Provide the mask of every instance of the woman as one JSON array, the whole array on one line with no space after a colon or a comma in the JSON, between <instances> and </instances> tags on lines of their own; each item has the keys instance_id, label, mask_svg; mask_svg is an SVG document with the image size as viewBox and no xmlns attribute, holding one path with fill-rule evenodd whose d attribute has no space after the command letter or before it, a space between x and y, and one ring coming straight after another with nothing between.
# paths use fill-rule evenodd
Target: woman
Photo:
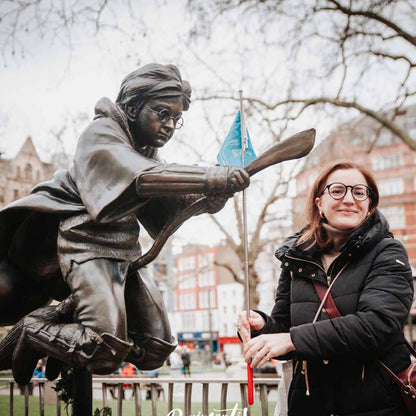
<instances>
[{"instance_id":1,"label":"woman","mask_svg":"<svg viewBox=\"0 0 416 416\"><path fill-rule=\"evenodd\" d=\"M307 201L307 216L309 223L301 232L287 239L275 254L281 262L282 271L277 291L276 302L270 316L260 311L252 311L248 320L245 313L240 313L237 327L245 345L245 360L253 366L261 367L272 357L288 355L294 359L294 372L288 399L288 414L294 416L328 415L392 416L407 415L396 387L386 374L376 366L374 359L380 359L397 373L409 366L410 360L402 335L413 297L413 281L407 255L401 243L393 238L386 220L377 209L379 195L374 176L361 165L342 161L328 165L321 173L314 184ZM330 319L324 308L313 323L321 301L314 287L314 280L327 286L336 278L330 293L342 317ZM248 335L251 328L253 339Z\"/></svg>"}]
</instances>

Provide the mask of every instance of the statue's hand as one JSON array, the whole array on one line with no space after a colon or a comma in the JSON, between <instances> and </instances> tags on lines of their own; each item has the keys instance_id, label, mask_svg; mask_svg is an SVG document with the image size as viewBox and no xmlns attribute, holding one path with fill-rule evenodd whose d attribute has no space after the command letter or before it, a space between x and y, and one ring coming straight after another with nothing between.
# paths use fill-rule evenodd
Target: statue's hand
<instances>
[{"instance_id":1,"label":"statue's hand","mask_svg":"<svg viewBox=\"0 0 416 416\"><path fill-rule=\"evenodd\" d=\"M243 169L235 167L229 167L218 166L214 167L208 168L207 173L206 190L204 193L207 195L216 195L220 194L225 196L242 190L249 186L250 182L249 174Z\"/></svg>"},{"instance_id":2,"label":"statue's hand","mask_svg":"<svg viewBox=\"0 0 416 416\"><path fill-rule=\"evenodd\" d=\"M250 177L248 173L243 169L241 168L233 167L229 169L228 177L229 181L228 180L230 189L228 190L232 192L237 192L241 191L249 186L250 182Z\"/></svg>"}]
</instances>

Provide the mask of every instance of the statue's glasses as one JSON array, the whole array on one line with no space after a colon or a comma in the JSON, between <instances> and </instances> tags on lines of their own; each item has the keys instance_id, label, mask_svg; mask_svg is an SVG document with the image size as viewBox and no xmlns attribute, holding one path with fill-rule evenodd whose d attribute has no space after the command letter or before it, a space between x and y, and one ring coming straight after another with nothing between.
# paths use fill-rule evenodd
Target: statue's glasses
<instances>
[{"instance_id":1,"label":"statue's glasses","mask_svg":"<svg viewBox=\"0 0 416 416\"><path fill-rule=\"evenodd\" d=\"M182 116L176 117L172 117L170 116L170 112L167 110L163 110L159 111L149 108L148 110L156 114L162 124L166 124L170 121L168 120L173 120L175 128L175 129L179 129L184 125L184 121Z\"/></svg>"},{"instance_id":2,"label":"statue's glasses","mask_svg":"<svg viewBox=\"0 0 416 416\"><path fill-rule=\"evenodd\" d=\"M372 189L367 186L362 184L358 184L353 186L349 185L346 185L342 183L331 183L326 186L321 194L322 195L327 189L329 194L333 199L338 200L344 198L349 188L351 189L351 193L354 200L361 202L366 200L370 195Z\"/></svg>"}]
</instances>

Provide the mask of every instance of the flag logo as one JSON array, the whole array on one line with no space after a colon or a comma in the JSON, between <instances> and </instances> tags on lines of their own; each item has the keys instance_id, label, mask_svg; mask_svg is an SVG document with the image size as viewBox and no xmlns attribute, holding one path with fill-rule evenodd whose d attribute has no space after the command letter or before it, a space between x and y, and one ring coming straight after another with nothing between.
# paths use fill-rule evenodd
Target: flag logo
<instances>
[{"instance_id":1,"label":"flag logo","mask_svg":"<svg viewBox=\"0 0 416 416\"><path fill-rule=\"evenodd\" d=\"M242 154L243 144L241 134L241 123L240 110L237 114L231 127L217 156L217 160L220 165L225 166L243 167L242 164ZM255 159L256 155L252 146L248 131L246 128L247 141L244 154L244 165L246 165Z\"/></svg>"}]
</instances>

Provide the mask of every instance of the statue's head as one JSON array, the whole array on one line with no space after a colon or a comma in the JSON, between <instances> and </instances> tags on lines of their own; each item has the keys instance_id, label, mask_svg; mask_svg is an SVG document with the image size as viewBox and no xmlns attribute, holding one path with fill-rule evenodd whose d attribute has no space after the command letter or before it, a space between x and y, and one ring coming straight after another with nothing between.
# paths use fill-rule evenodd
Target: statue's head
<instances>
[{"instance_id":1,"label":"statue's head","mask_svg":"<svg viewBox=\"0 0 416 416\"><path fill-rule=\"evenodd\" d=\"M188 110L190 102L191 92L190 84L182 79L178 68L173 65L162 65L153 63L142 67L126 76L122 83L116 102L124 111L128 119L131 132L136 143L140 146L150 145L156 147L161 147L173 136L174 130L181 127L183 123L182 112Z\"/></svg>"}]
</instances>

